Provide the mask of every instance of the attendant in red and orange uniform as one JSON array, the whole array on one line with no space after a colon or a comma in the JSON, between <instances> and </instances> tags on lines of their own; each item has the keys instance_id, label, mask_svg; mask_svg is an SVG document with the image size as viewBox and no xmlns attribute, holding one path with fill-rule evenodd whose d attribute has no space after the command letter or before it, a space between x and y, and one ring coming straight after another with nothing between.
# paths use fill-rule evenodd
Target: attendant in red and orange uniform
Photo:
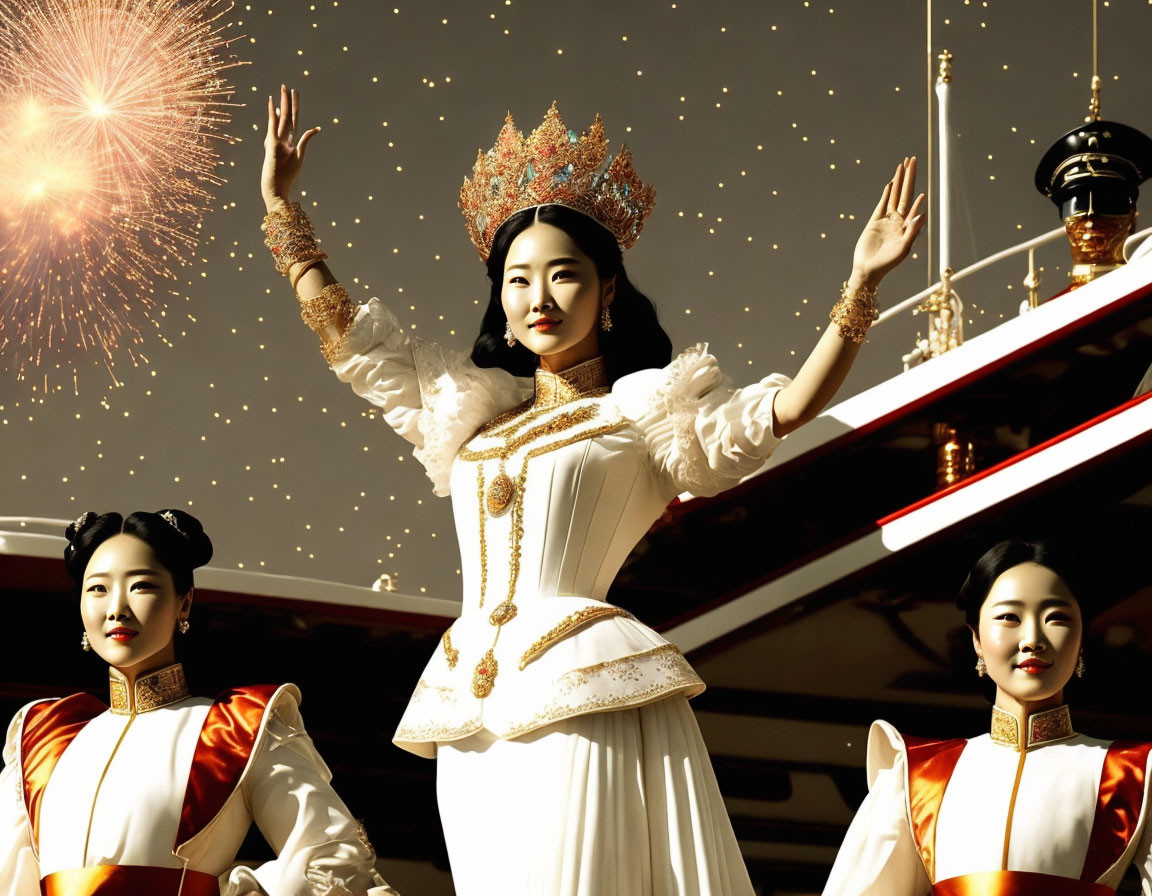
<instances>
[{"instance_id":1,"label":"attendant in red and orange uniform","mask_svg":"<svg viewBox=\"0 0 1152 896\"><path fill-rule=\"evenodd\" d=\"M989 676L997 688L989 734L945 742L904 737L884 721L873 724L868 747L869 793L847 833L825 891L825 896L914 896L1109 896L1130 866L1138 867L1146 895L1152 879L1152 827L1147 823L1149 743L1098 740L1077 733L1062 694L1072 675L1083 675L1081 608L1068 582L1073 579L1046 544L1006 540L987 551L970 574L958 599L972 631L978 674Z\"/></svg>"},{"instance_id":2,"label":"attendant in red and orange uniform","mask_svg":"<svg viewBox=\"0 0 1152 896\"><path fill-rule=\"evenodd\" d=\"M374 871L374 853L364 831L329 785L330 773L304 729L298 707L301 695L294 685L242 687L222 693L215 700L191 696L175 652L175 634L187 632L193 596L193 570L211 559L212 546L197 519L177 509L153 513L84 515L67 529L66 563L77 589L84 629L81 644L109 663L110 706L87 694L35 702L20 711L9 727L0 782L0 896L355 896L393 894ZM231 866L253 820L279 856L257 869Z\"/></svg>"}]
</instances>

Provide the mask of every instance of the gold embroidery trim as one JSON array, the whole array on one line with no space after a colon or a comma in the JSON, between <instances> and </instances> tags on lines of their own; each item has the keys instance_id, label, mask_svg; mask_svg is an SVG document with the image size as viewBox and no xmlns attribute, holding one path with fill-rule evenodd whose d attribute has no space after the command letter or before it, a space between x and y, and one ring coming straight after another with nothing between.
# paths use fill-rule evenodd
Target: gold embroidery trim
<instances>
[{"instance_id":1,"label":"gold embroidery trim","mask_svg":"<svg viewBox=\"0 0 1152 896\"><path fill-rule=\"evenodd\" d=\"M591 696L577 703L569 704L560 699L555 699L527 721L513 727L501 735L504 739L514 739L555 721L595 712L602 712L645 705L692 687L701 686L701 680L678 650L669 651L668 661L669 666L664 679L640 689L602 696ZM591 674L599 674L621 664L631 662L647 654L627 657L590 667Z\"/></svg>"},{"instance_id":2,"label":"gold embroidery trim","mask_svg":"<svg viewBox=\"0 0 1152 896\"><path fill-rule=\"evenodd\" d=\"M523 533L523 508L526 490L526 482L530 460L576 443L616 431L628 425L628 421L620 419L589 430L585 430L558 441L536 446L525 454L521 471L516 478L509 538L509 575L507 596L490 617L490 621L497 629L488 655L492 654L498 641L502 625L515 617L517 610L514 601L521 566ZM479 464L477 485L480 521L481 586L480 607L484 604L487 592L487 544L485 522L485 495L483 467ZM474 674L472 692L478 698L487 697L493 689L498 668L494 663L490 675L479 675L479 670L484 663L482 659Z\"/></svg>"},{"instance_id":3,"label":"gold embroidery trim","mask_svg":"<svg viewBox=\"0 0 1152 896\"><path fill-rule=\"evenodd\" d=\"M998 744L1019 749L1019 726L1015 716L994 706L992 716L990 735L992 741Z\"/></svg>"},{"instance_id":4,"label":"gold embroidery trim","mask_svg":"<svg viewBox=\"0 0 1152 896\"><path fill-rule=\"evenodd\" d=\"M519 670L523 669L551 646L576 629L595 619L616 616L624 616L631 617L631 614L621 608L609 605L588 607L568 615L543 636L535 641L523 654L519 663Z\"/></svg>"},{"instance_id":5,"label":"gold embroidery trim","mask_svg":"<svg viewBox=\"0 0 1152 896\"><path fill-rule=\"evenodd\" d=\"M640 653L602 662L573 670L565 675L594 675L627 662L631 662L665 654L681 654L679 649L674 643L666 643Z\"/></svg>"},{"instance_id":6,"label":"gold embroidery trim","mask_svg":"<svg viewBox=\"0 0 1152 896\"><path fill-rule=\"evenodd\" d=\"M604 662L567 673L561 680L576 676L595 677L625 665L666 655L661 680L637 689L615 692L604 696L596 695L571 703L557 696L528 719L497 735L502 739L514 739L553 722L586 714L646 705L689 688L700 686L701 682L675 645L668 643L643 653ZM473 734L483 727L481 720L476 718L463 722L449 723L437 720L417 725L405 725L396 732L395 741L417 743L451 741ZM413 695L414 699L422 692L423 679Z\"/></svg>"},{"instance_id":7,"label":"gold embroidery trim","mask_svg":"<svg viewBox=\"0 0 1152 896\"><path fill-rule=\"evenodd\" d=\"M605 362L601 355L563 371L555 373L538 368L535 375L535 391L534 404L550 404L554 406L568 402L598 389L605 389L608 385L608 375Z\"/></svg>"},{"instance_id":8,"label":"gold embroidery trim","mask_svg":"<svg viewBox=\"0 0 1152 896\"><path fill-rule=\"evenodd\" d=\"M459 651L453 647L450 635L450 631L445 631L441 639L442 645L449 668L454 669L459 659Z\"/></svg>"},{"instance_id":9,"label":"gold embroidery trim","mask_svg":"<svg viewBox=\"0 0 1152 896\"><path fill-rule=\"evenodd\" d=\"M477 464L477 501L479 520L478 530L480 545L480 559L481 573L479 606L483 607L487 589L487 573L488 569L486 545L486 517L485 484L482 464Z\"/></svg>"},{"instance_id":10,"label":"gold embroidery trim","mask_svg":"<svg viewBox=\"0 0 1152 896\"><path fill-rule=\"evenodd\" d=\"M1074 737L1076 733L1072 725L1069 711L1066 705L1030 715L1028 719L1028 734L1026 743L1023 743L1018 720L1015 715L993 705L990 735L993 742L1016 750L1032 748Z\"/></svg>"},{"instance_id":11,"label":"gold embroidery trim","mask_svg":"<svg viewBox=\"0 0 1152 896\"><path fill-rule=\"evenodd\" d=\"M558 374L537 369L535 395L531 404L523 404L498 416L482 427L473 438L500 438L504 443L489 448L475 449L464 446L457 453L462 461L477 463L478 534L480 541L480 607L484 606L488 591L487 516L499 516L511 508L512 520L509 530L509 571L507 597L489 614L489 621L496 629L491 647L473 670L472 694L480 699L491 694L499 669L494 652L503 625L512 621L519 613L514 600L520 572L522 554L524 497L529 464L532 459L581 441L594 438L628 425L626 420L620 420L578 433L557 441L535 446L526 451L519 474L513 480L505 471L505 463L516 452L546 438L556 436L596 420L600 413L598 404L593 402L557 413L539 424L539 419L573 401L607 393L607 370L602 358L596 358ZM498 459L500 468L486 490L483 461Z\"/></svg>"},{"instance_id":12,"label":"gold embroidery trim","mask_svg":"<svg viewBox=\"0 0 1152 896\"><path fill-rule=\"evenodd\" d=\"M607 369L601 356L557 374L537 368L535 375L535 392L532 398L499 415L479 428L476 436L503 437L562 405L581 398L602 396L609 393Z\"/></svg>"},{"instance_id":13,"label":"gold embroidery trim","mask_svg":"<svg viewBox=\"0 0 1152 896\"><path fill-rule=\"evenodd\" d=\"M541 438L561 433L581 424L592 421L598 415L599 409L594 405L587 405L568 411L562 412L552 419L531 428L508 440L502 445L477 450L462 447L459 452L459 456L462 460L470 462L497 459L505 460L519 449Z\"/></svg>"},{"instance_id":14,"label":"gold embroidery trim","mask_svg":"<svg viewBox=\"0 0 1152 896\"><path fill-rule=\"evenodd\" d=\"M1048 711L1032 714L1029 718L1028 746L1031 747L1066 739L1076 735L1072 725L1069 711L1067 706L1060 706Z\"/></svg>"},{"instance_id":15,"label":"gold embroidery trim","mask_svg":"<svg viewBox=\"0 0 1152 896\"><path fill-rule=\"evenodd\" d=\"M123 715L148 712L171 704L187 698L190 694L181 663L177 663L141 677L134 682L134 707L128 696L127 683L110 670L109 677L110 711L115 714Z\"/></svg>"}]
</instances>

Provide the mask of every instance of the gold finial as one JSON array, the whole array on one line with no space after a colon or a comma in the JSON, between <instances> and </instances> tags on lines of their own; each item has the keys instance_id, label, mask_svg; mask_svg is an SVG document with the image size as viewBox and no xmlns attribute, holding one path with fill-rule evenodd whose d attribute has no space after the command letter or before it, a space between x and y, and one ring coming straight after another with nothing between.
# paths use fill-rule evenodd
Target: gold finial
<instances>
[{"instance_id":1,"label":"gold finial","mask_svg":"<svg viewBox=\"0 0 1152 896\"><path fill-rule=\"evenodd\" d=\"M1102 84L1099 74L1098 55L1098 17L1097 0L1092 0L1092 67L1093 75L1091 81L1092 98L1090 102L1089 115L1084 121L1088 122L1100 121L1100 91Z\"/></svg>"},{"instance_id":2,"label":"gold finial","mask_svg":"<svg viewBox=\"0 0 1152 896\"><path fill-rule=\"evenodd\" d=\"M1092 96L1089 108L1089 116L1084 120L1087 122L1092 122L1100 120L1100 91L1102 84L1101 78L1097 75L1093 75L1091 82L1091 88Z\"/></svg>"},{"instance_id":3,"label":"gold finial","mask_svg":"<svg viewBox=\"0 0 1152 896\"><path fill-rule=\"evenodd\" d=\"M939 64L937 83L950 83L952 79L951 61L953 56L948 50L944 49L938 54Z\"/></svg>"}]
</instances>

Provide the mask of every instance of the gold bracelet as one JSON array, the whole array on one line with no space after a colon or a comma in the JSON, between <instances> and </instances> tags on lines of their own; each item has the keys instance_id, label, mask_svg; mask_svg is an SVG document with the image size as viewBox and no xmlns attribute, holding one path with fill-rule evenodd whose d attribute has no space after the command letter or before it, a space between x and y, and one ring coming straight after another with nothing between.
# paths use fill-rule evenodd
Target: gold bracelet
<instances>
[{"instance_id":1,"label":"gold bracelet","mask_svg":"<svg viewBox=\"0 0 1152 896\"><path fill-rule=\"evenodd\" d=\"M301 318L312 331L320 332L329 326L335 326L342 332L356 315L357 307L351 300L346 289L340 283L332 283L327 286L315 297L301 302Z\"/></svg>"},{"instance_id":2,"label":"gold bracelet","mask_svg":"<svg viewBox=\"0 0 1152 896\"><path fill-rule=\"evenodd\" d=\"M858 344L864 343L869 327L879 318L878 305L876 300L877 292L875 288L864 287L854 290L844 281L840 299L830 312L829 320L837 326L840 336L846 340Z\"/></svg>"},{"instance_id":3,"label":"gold bracelet","mask_svg":"<svg viewBox=\"0 0 1152 896\"><path fill-rule=\"evenodd\" d=\"M298 203L281 203L265 216L262 227L267 233L265 244L271 252L277 271L284 276L289 276L291 267L295 264L316 259L324 260L328 256L319 248L311 221Z\"/></svg>"},{"instance_id":4,"label":"gold bracelet","mask_svg":"<svg viewBox=\"0 0 1152 896\"><path fill-rule=\"evenodd\" d=\"M333 283L325 287L317 297L301 302L301 317L306 324L320 336L322 354L330 367L343 344L344 337L359 308L352 302L346 289L340 283ZM340 335L333 343L325 337L325 329L330 326L335 327Z\"/></svg>"}]
</instances>

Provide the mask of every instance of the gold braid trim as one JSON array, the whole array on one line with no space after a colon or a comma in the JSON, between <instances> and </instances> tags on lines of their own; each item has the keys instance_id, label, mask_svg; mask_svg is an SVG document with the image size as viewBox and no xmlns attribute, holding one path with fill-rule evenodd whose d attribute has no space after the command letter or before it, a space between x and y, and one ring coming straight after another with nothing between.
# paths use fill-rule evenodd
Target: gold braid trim
<instances>
[{"instance_id":1,"label":"gold braid trim","mask_svg":"<svg viewBox=\"0 0 1152 896\"><path fill-rule=\"evenodd\" d=\"M879 318L876 289L862 287L853 291L846 281L842 287L840 299L830 312L829 319L838 328L840 336L846 340L858 344L864 343L869 327Z\"/></svg>"},{"instance_id":2,"label":"gold braid trim","mask_svg":"<svg viewBox=\"0 0 1152 896\"><path fill-rule=\"evenodd\" d=\"M506 459L522 447L543 437L554 435L595 419L599 413L599 408L593 404L557 414L554 418L531 428L500 445L492 448L476 450L462 447L457 454L461 459L468 462L488 460L497 458ZM555 450L548 446L544 446L550 450Z\"/></svg>"},{"instance_id":3,"label":"gold braid trim","mask_svg":"<svg viewBox=\"0 0 1152 896\"><path fill-rule=\"evenodd\" d=\"M450 635L450 631L445 631L442 637L442 645L449 668L454 669L459 659L459 651L453 647Z\"/></svg>"},{"instance_id":4,"label":"gold braid trim","mask_svg":"<svg viewBox=\"0 0 1152 896\"><path fill-rule=\"evenodd\" d=\"M570 614L530 646L521 657L518 668L522 670L551 646L578 628L595 619L617 616L624 616L632 618L631 614L621 608L609 605L589 607Z\"/></svg>"}]
</instances>

